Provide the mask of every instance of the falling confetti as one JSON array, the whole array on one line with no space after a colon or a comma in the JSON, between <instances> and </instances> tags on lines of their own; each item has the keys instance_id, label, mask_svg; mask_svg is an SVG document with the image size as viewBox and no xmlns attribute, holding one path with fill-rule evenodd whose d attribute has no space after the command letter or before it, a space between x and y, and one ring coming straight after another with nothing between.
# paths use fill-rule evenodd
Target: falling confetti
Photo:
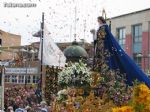
<instances>
[{"instance_id":1,"label":"falling confetti","mask_svg":"<svg viewBox=\"0 0 150 112\"><path fill-rule=\"evenodd\" d=\"M18 21L18 18L15 18L16 21Z\"/></svg>"},{"instance_id":2,"label":"falling confetti","mask_svg":"<svg viewBox=\"0 0 150 112\"><path fill-rule=\"evenodd\" d=\"M23 11L25 9L19 9L21 10L13 14L13 10L8 12L12 15L11 16L7 18L0 19L2 22L0 25L3 24L3 26L8 26L7 31L10 30L16 30L16 32L21 34L23 38L21 39L28 40L25 38L32 38L32 34L40 29L41 17L41 11L45 11L45 22L50 32L51 30L51 36L54 38L58 38L57 41L61 40L62 41L66 41L73 40L73 38L75 31L74 27L75 25L75 21L76 21L76 29L77 37L80 38L84 37L84 21L86 17L87 22L86 20L85 39L87 40L92 39L90 32L89 32L91 28L95 27L97 23L96 18L104 6L103 4L105 4L105 0L99 0L95 1L91 0L53 0L55 1L49 0L38 0L41 3L35 2L36 0L28 0L31 2L35 1L33 2L37 3L37 7ZM75 19L75 14L74 9L75 5L77 8L77 15L76 20ZM11 17L12 17L10 24L8 24L10 23L5 21ZM111 10L107 12L111 13ZM32 10L36 10L35 12ZM63 39L59 39L62 38L63 36ZM68 38L69 36L69 39L65 39ZM25 17L25 18L22 17L26 16ZM69 27L72 26L72 28Z\"/></svg>"}]
</instances>

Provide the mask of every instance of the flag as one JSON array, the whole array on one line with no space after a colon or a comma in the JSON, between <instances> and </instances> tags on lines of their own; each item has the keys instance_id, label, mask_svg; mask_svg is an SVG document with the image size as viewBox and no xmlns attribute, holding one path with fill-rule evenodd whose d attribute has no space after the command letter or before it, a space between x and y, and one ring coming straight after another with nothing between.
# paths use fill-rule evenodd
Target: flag
<instances>
[{"instance_id":1,"label":"flag","mask_svg":"<svg viewBox=\"0 0 150 112\"><path fill-rule=\"evenodd\" d=\"M43 43L43 65L56 66L60 67L64 67L65 66L66 58L63 53L56 44L55 42L54 44L54 42L50 36L50 32L45 28L47 27L44 27ZM41 45L40 43L39 58L41 61Z\"/></svg>"}]
</instances>

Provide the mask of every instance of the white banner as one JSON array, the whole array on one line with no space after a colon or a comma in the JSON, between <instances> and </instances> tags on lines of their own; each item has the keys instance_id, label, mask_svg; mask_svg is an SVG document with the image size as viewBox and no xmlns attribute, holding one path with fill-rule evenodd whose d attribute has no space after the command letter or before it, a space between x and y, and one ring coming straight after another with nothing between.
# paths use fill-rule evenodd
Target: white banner
<instances>
[{"instance_id":1,"label":"white banner","mask_svg":"<svg viewBox=\"0 0 150 112\"><path fill-rule=\"evenodd\" d=\"M43 65L56 66L60 67L64 67L65 66L66 58L63 53L56 44L55 44L50 35L50 32L45 28L44 29L43 47ZM41 61L41 46L40 44L39 58Z\"/></svg>"},{"instance_id":2,"label":"white banner","mask_svg":"<svg viewBox=\"0 0 150 112\"><path fill-rule=\"evenodd\" d=\"M5 68L5 74L38 74L38 68Z\"/></svg>"}]
</instances>

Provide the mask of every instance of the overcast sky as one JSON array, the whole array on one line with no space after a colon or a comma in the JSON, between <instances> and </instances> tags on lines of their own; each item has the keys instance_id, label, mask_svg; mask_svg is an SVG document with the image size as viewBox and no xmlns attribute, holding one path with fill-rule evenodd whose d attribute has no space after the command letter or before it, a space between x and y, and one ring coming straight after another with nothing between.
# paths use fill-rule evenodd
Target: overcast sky
<instances>
[{"instance_id":1,"label":"overcast sky","mask_svg":"<svg viewBox=\"0 0 150 112\"><path fill-rule=\"evenodd\" d=\"M100 16L103 8L106 10L107 16L108 18L128 13L148 8L150 8L150 0L0 0L0 29L9 32L21 35L22 37L22 45L29 44L34 41L38 41L38 39L33 37L31 35L40 29L40 25L42 12L46 13L45 14L45 23L48 29L51 33L51 38L52 38L57 42L65 42L72 41L74 40L73 36L75 31L74 30L75 24L74 26L75 16L75 5L77 8L76 26L77 40L84 39L86 39L89 43L92 39L92 35L90 33L90 29L95 28L97 28L97 22L96 20L97 16ZM4 3L35 3L37 6L33 8L8 8L4 7ZM85 32L84 34L84 30L85 28Z\"/></svg>"}]
</instances>

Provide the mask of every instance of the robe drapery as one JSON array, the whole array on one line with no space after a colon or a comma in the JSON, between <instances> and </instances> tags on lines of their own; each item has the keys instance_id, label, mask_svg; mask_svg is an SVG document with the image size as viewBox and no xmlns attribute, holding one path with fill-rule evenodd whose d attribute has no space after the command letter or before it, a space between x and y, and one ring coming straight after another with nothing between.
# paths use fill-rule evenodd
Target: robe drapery
<instances>
[{"instance_id":1,"label":"robe drapery","mask_svg":"<svg viewBox=\"0 0 150 112\"><path fill-rule=\"evenodd\" d=\"M96 54L96 60L95 64L100 63L102 63L103 66L105 62L109 69L115 70L119 70L121 73L125 73L126 75L126 80L129 85L132 85L134 80L137 80L144 83L149 87L150 87L150 80L147 76L141 69L141 68L136 65L134 61L128 56L118 43L110 31L109 26L105 24L106 25L100 26L100 27L97 32L96 50L94 51L96 51L95 56ZM98 58L101 58L101 62L98 61ZM102 56L103 54L108 55L106 56ZM104 63L102 59L102 58L104 58ZM107 53L104 52L108 51L107 52ZM103 53L98 53L101 52ZM101 66L100 64L99 66Z\"/></svg>"}]
</instances>

